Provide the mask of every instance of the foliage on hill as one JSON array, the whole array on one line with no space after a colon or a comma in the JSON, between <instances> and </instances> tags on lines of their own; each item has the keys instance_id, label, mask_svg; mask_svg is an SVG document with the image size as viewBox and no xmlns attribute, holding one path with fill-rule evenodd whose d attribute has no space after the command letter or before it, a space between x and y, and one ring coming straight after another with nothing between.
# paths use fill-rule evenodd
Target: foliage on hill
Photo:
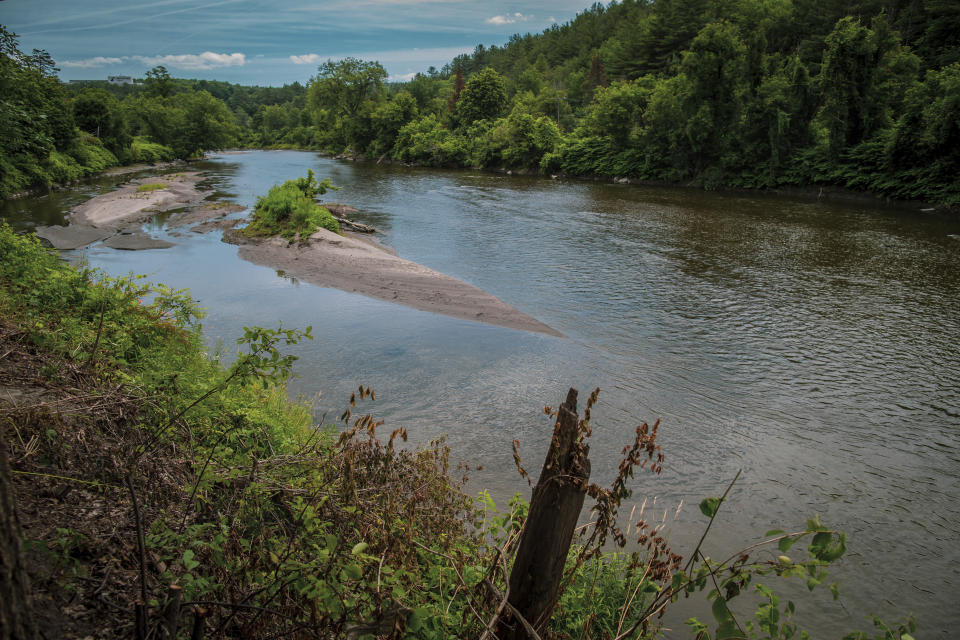
<instances>
[{"instance_id":1,"label":"foliage on hill","mask_svg":"<svg viewBox=\"0 0 960 640\"><path fill-rule=\"evenodd\" d=\"M960 206L960 46L953 35L960 29L960 16L946 0L912 0L891 5L880 0L816 3L805 0L627 0L592 6L565 25L555 25L540 34L514 35L505 46L477 47L439 70L433 68L405 83L389 83L380 63L349 58L323 63L308 86L258 87L171 78L163 67L153 68L139 84L115 86L105 82L59 84L52 61L43 51L28 57L17 49L15 36L4 30L0 85L5 95L0 114L10 124L0 142L0 197L30 184L46 184L95 171L82 161L92 136L120 162L157 157L190 157L205 150L232 146L321 149L433 166L507 168L573 175L601 175L719 187L773 188L794 185L834 185L872 191L884 196ZM160 153L139 153L133 139L160 145Z\"/></svg>"},{"instance_id":2,"label":"foliage on hill","mask_svg":"<svg viewBox=\"0 0 960 640\"><path fill-rule=\"evenodd\" d=\"M30 56L19 50L16 36L0 24L0 119L5 124L0 130L0 199L23 189L69 182L98 173L111 166L132 162L154 162L196 156L209 149L221 148L235 144L239 132L234 116L223 102L201 88L176 93L172 89L177 86L164 71L155 70L143 91L105 86L63 85L55 75L58 70L47 52L35 50Z\"/></svg>"},{"instance_id":3,"label":"foliage on hill","mask_svg":"<svg viewBox=\"0 0 960 640\"><path fill-rule=\"evenodd\" d=\"M316 203L316 197L336 188L327 177L322 182L317 180L312 170L308 170L307 176L288 181L272 187L266 195L258 198L254 210L251 222L241 231L248 236L281 236L291 240L298 238L307 238L320 227L340 234L339 224L329 211Z\"/></svg>"},{"instance_id":4,"label":"foliage on hill","mask_svg":"<svg viewBox=\"0 0 960 640\"><path fill-rule=\"evenodd\" d=\"M314 139L321 147L432 165L538 169L542 172L614 176L687 183L713 188L721 186L771 188L787 185L836 185L873 191L889 197L922 199L960 206L960 45L943 34L960 26L956 13L940 3L907 2L892 7L876 0L822 5L801 0L743 0L721 3L698 0L627 0L606 5L596 4L565 25L555 25L539 35L514 36L504 47L477 47L473 54L460 56L440 72L421 74L407 84L375 88L354 112L333 117L316 80L308 89L308 106L319 129Z\"/></svg>"}]
</instances>

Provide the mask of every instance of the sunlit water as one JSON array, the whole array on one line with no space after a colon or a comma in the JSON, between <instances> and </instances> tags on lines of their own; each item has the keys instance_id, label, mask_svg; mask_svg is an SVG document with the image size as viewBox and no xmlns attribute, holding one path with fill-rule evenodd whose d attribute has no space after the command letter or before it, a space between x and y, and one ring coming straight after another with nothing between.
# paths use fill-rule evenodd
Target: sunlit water
<instances>
[{"instance_id":1,"label":"sunlit water","mask_svg":"<svg viewBox=\"0 0 960 640\"><path fill-rule=\"evenodd\" d=\"M358 220L378 227L380 240L402 256L476 285L567 335L560 339L449 318L298 282L238 259L236 247L219 242L219 232L176 238L172 249L128 253L95 246L69 255L114 274L141 273L176 287L188 287L208 312L204 324L209 341L230 347L245 325L312 327L316 339L300 346L294 390L315 398L318 415L338 416L356 385L369 385L378 393L373 414L424 442L446 433L455 457L484 469L472 473L472 490L487 486L499 501L527 487L514 472L510 441L519 438L528 468L539 469L551 428L542 406L559 404L568 387L601 388L591 452L595 480L610 480L637 423L662 418L661 442L667 457L661 477L639 476L636 497L656 497L659 511L686 503L672 534L676 551L689 553L704 522L695 505L706 495L719 495L740 468L743 473L711 534L708 554L726 557L770 528L797 529L813 514L849 534L849 553L830 577L841 582L841 603L802 600L803 587L793 590L808 628L834 638L853 627L868 628L871 610L892 619L913 611L921 626L919 637L949 637L960 621L960 305L960 222L934 213L768 197L719 195L696 191L349 164L303 152L255 152L220 156L199 164L220 196L250 207L271 185L313 169L344 188L330 197L363 210ZM67 208L108 187L115 179L50 196L5 204L1 212L20 228L59 221ZM167 238L162 222L147 229Z\"/></svg>"}]
</instances>

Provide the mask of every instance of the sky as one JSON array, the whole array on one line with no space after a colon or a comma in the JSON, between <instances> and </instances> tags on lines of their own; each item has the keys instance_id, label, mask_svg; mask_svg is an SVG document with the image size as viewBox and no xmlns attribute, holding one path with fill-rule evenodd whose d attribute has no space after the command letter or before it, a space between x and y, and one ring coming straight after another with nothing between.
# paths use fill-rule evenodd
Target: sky
<instances>
[{"instance_id":1,"label":"sky","mask_svg":"<svg viewBox=\"0 0 960 640\"><path fill-rule=\"evenodd\" d=\"M111 74L141 77L152 67L163 64L173 77L221 80L249 85L278 86L296 81L306 84L323 61L351 56L381 62L392 80L404 80L435 65L438 69L461 53L471 53L479 43L487 46L504 44L512 34L538 33L554 24L567 22L590 4L590 0L391 0L4 0L0 0L0 23L19 36L20 50L46 49L56 61L61 79L104 79Z\"/></svg>"}]
</instances>

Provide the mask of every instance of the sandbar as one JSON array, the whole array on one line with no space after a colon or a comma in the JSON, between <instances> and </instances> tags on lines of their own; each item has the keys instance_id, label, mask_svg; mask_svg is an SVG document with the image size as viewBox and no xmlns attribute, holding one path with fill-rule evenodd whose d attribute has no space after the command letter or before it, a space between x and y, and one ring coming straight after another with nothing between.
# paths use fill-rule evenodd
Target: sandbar
<instances>
[{"instance_id":1,"label":"sandbar","mask_svg":"<svg viewBox=\"0 0 960 640\"><path fill-rule=\"evenodd\" d=\"M197 189L196 184L200 179L200 172L185 172L181 173L152 177L126 185L114 191L101 195L79 205L72 210L70 216L70 223L103 228L116 229L133 222L144 220L159 212L175 208L199 203L208 193ZM138 191L145 184L163 184L162 188L146 191Z\"/></svg>"},{"instance_id":2,"label":"sandbar","mask_svg":"<svg viewBox=\"0 0 960 640\"><path fill-rule=\"evenodd\" d=\"M254 263L285 271L289 275L319 286L330 287L439 314L515 329L562 337L561 333L474 286L421 265L394 255L375 243L349 235L342 236L321 228L304 242L290 242L282 238L250 238L236 230L225 231L223 241L239 245L239 257Z\"/></svg>"}]
</instances>

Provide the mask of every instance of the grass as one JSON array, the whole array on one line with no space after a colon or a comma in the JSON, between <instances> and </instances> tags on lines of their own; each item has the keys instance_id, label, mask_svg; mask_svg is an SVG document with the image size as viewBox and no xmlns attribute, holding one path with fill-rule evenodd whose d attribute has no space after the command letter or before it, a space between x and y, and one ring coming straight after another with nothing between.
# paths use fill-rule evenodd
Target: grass
<instances>
[{"instance_id":1,"label":"grass","mask_svg":"<svg viewBox=\"0 0 960 640\"><path fill-rule=\"evenodd\" d=\"M145 183L147 184L142 184L137 187L137 193L151 192L156 190L165 189L169 187L169 185L164 183Z\"/></svg>"}]
</instances>

